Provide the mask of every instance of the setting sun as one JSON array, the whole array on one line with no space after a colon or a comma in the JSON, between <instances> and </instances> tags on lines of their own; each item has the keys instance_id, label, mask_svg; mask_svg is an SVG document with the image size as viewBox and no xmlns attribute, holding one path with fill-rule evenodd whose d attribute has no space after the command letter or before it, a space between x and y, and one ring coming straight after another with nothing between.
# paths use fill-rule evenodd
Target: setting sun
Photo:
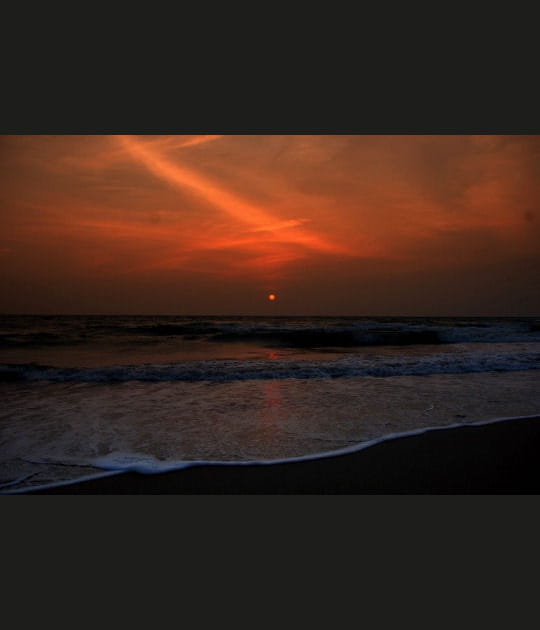
<instances>
[{"instance_id":1,"label":"setting sun","mask_svg":"<svg viewBox=\"0 0 540 630\"><path fill-rule=\"evenodd\" d=\"M0 313L60 313L239 314L267 315L269 308L292 315L500 314L503 297L505 314L537 314L540 310L540 293L536 290L540 260L540 189L538 185L540 135L270 135L149 135L14 135L0 135Z\"/></svg>"},{"instance_id":2,"label":"setting sun","mask_svg":"<svg viewBox=\"0 0 540 630\"><path fill-rule=\"evenodd\" d=\"M332 134L232 132L205 134L124 133L109 127L109 134L0 133L0 494L310 495L437 494L540 494L540 210L540 134L370 133Z\"/></svg>"}]
</instances>

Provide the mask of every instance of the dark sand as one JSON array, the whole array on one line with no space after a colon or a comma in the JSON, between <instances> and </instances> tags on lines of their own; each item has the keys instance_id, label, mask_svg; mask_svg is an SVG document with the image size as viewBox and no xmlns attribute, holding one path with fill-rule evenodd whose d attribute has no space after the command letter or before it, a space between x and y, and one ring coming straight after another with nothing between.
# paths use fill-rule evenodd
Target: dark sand
<instances>
[{"instance_id":1,"label":"dark sand","mask_svg":"<svg viewBox=\"0 0 540 630\"><path fill-rule=\"evenodd\" d=\"M199 465L173 472L151 475L130 472L43 490L35 490L30 494L214 494L496 494L536 494L540 492L540 415L532 418L497 421L486 425L471 425L431 430L420 434L403 436L378 443L356 452L304 461L262 465Z\"/></svg>"}]
</instances>

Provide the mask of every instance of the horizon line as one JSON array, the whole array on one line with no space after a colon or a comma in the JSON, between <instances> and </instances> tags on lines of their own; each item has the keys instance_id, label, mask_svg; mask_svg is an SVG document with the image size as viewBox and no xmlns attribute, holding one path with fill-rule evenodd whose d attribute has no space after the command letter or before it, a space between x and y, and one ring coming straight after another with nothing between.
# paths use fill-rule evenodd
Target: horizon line
<instances>
[{"instance_id":1,"label":"horizon line","mask_svg":"<svg viewBox=\"0 0 540 630\"><path fill-rule=\"evenodd\" d=\"M468 318L472 317L481 318L488 318L507 317L518 318L522 317L533 318L540 318L540 314L522 314L514 315L501 313L496 315L490 314L424 314L420 315L416 314L371 314L367 313L361 314L315 314L295 313L285 314L235 313L231 314L223 313L214 314L204 313L191 314L187 313L101 313L97 312L83 313L42 313L20 312L18 313L0 313L0 317L18 317L22 316L47 317L281 317L285 318L290 317L345 317L350 318L371 317L378 318L388 317L393 318L397 317L420 318L425 318L429 317L438 318Z\"/></svg>"}]
</instances>

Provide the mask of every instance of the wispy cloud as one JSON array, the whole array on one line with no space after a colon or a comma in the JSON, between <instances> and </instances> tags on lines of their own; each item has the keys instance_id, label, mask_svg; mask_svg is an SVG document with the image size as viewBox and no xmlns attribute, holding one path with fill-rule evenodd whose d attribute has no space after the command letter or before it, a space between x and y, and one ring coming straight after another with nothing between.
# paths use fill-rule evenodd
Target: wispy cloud
<instances>
[{"instance_id":1,"label":"wispy cloud","mask_svg":"<svg viewBox=\"0 0 540 630\"><path fill-rule=\"evenodd\" d=\"M117 139L131 155L158 178L183 190L187 190L201 198L229 218L248 228L251 233L260 233L258 244L266 247L269 242L285 244L319 252L347 255L353 254L348 248L300 227L308 221L304 218L283 219L270 211L247 201L238 195L226 189L226 187L202 173L177 161L172 161L158 148L133 137L121 136ZM268 257L263 258L270 264L272 260L283 261L284 256Z\"/></svg>"},{"instance_id":2,"label":"wispy cloud","mask_svg":"<svg viewBox=\"0 0 540 630\"><path fill-rule=\"evenodd\" d=\"M495 292L508 264L516 290L514 297L530 305L537 297L540 243L540 137L531 136L280 136L218 135L69 136L5 136L0 138L0 257L0 301L15 307L11 295L31 294L32 276L40 277L57 297L57 303L68 302L80 276L100 287L103 283L120 296L127 286L134 296L142 286L166 306L179 286L186 304L212 286L233 292L250 286L255 294L268 284L270 290L292 290L303 301L319 288L359 313L371 295L380 313L398 288L402 295L420 295L423 278L433 288L444 277L470 283L475 269L493 270L491 288L478 285L480 290ZM252 308L246 296L243 308Z\"/></svg>"}]
</instances>

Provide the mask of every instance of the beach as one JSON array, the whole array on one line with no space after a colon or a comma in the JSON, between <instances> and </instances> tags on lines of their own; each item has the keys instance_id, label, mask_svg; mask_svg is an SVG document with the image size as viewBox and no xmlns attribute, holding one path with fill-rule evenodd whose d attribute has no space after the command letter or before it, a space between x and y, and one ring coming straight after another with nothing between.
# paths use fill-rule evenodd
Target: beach
<instances>
[{"instance_id":1,"label":"beach","mask_svg":"<svg viewBox=\"0 0 540 630\"><path fill-rule=\"evenodd\" d=\"M539 135L419 134L126 134L113 132L99 135L6 135L1 141L3 161L0 316L0 495L33 493L182 494L536 493L537 421L540 416L540 226L538 211Z\"/></svg>"},{"instance_id":2,"label":"beach","mask_svg":"<svg viewBox=\"0 0 540 630\"><path fill-rule=\"evenodd\" d=\"M540 490L540 463L538 456L540 445L540 416L498 420L493 422L429 429L396 437L387 437L352 452L271 464L244 464L232 463L195 465L168 473L150 474L126 472L66 485L33 491L29 494L60 494L65 495L98 494L180 495L187 494L221 495L226 494L254 495L267 494L537 494Z\"/></svg>"},{"instance_id":3,"label":"beach","mask_svg":"<svg viewBox=\"0 0 540 630\"><path fill-rule=\"evenodd\" d=\"M161 317L132 316L14 317L1 317L0 408L0 494L45 492L66 493L241 493L264 493L509 492L536 491L533 455L522 456L536 444L536 433L530 420L510 421L503 438L497 419L538 417L540 410L540 335L537 318Z\"/></svg>"}]
</instances>

